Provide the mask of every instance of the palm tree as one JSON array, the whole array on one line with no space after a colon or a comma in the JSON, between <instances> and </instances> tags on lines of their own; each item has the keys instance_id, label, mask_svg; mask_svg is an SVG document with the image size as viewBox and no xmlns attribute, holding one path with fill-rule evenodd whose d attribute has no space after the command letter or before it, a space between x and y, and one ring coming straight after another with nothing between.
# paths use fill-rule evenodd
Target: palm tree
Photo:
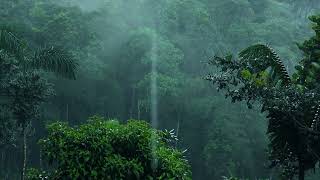
<instances>
[{"instance_id":1,"label":"palm tree","mask_svg":"<svg viewBox=\"0 0 320 180\"><path fill-rule=\"evenodd\" d=\"M24 84L21 87L19 84L15 84L15 88L25 92L30 90L39 88L39 93L47 87L40 87L45 85L38 83L39 79L39 71L52 72L59 76L70 79L75 79L78 65L71 54L62 48L52 47L54 46L42 48L34 50L28 47L26 43L15 35L9 28L0 28L0 62L4 62L7 57L15 60L10 63L18 68L18 72L23 74L19 75L21 81L18 83L29 83L28 85ZM21 179L25 179L25 175L27 158L27 133L26 129L30 121L31 116L26 115L27 112L18 110L16 114L17 124L22 127L23 141L22 152L23 150L23 162ZM2 96L10 96L14 99L24 98L23 100L17 101L16 107L21 105L19 103L26 101L26 98L31 101L37 101L34 106L38 106L45 98L41 98L37 99L33 97L21 97L24 96L29 96L28 93L22 93L22 95L17 93L10 93L8 86L4 86L1 82L0 89ZM6 67L2 67L3 73L10 73L10 69L6 69Z\"/></svg>"}]
</instances>

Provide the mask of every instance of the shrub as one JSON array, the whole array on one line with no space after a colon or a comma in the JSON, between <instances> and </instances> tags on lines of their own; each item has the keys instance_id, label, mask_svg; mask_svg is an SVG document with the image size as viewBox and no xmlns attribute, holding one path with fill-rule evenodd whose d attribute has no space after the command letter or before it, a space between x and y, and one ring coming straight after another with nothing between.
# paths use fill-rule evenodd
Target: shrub
<instances>
[{"instance_id":1,"label":"shrub","mask_svg":"<svg viewBox=\"0 0 320 180\"><path fill-rule=\"evenodd\" d=\"M96 116L89 119L87 123L75 128L69 126L65 123L57 122L48 126L48 137L39 141L42 148L43 155L50 165L55 168L51 169L49 175L49 179L114 179L123 180L128 179L132 180L137 179L177 179L186 180L191 179L191 173L189 164L184 158L182 152L169 146L168 141L168 133L164 131L159 131L151 128L149 124L143 121L134 120L130 120L125 124L121 124L115 120L107 120ZM33 175L33 180L40 176Z\"/></svg>"}]
</instances>

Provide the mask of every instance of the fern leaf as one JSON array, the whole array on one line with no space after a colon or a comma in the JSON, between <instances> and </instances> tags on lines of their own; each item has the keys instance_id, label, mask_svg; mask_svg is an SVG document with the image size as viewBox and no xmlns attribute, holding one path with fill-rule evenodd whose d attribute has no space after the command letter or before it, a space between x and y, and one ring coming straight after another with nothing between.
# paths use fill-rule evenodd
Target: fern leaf
<instances>
[{"instance_id":1,"label":"fern leaf","mask_svg":"<svg viewBox=\"0 0 320 180\"><path fill-rule=\"evenodd\" d=\"M242 60L250 65L254 71L259 72L265 70L270 67L273 68L274 72L278 75L284 84L287 85L291 83L291 80L289 75L283 63L280 58L274 50L270 47L266 45L258 44L249 47L240 52L239 55Z\"/></svg>"}]
</instances>

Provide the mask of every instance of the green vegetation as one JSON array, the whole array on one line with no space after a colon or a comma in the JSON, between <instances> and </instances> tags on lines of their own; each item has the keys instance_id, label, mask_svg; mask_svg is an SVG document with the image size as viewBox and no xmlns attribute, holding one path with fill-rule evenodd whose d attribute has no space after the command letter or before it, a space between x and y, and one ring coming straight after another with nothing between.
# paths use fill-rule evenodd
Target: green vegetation
<instances>
[{"instance_id":1,"label":"green vegetation","mask_svg":"<svg viewBox=\"0 0 320 180\"><path fill-rule=\"evenodd\" d=\"M225 58L215 57L211 63L219 67L221 75L208 76L208 80L218 85L218 89L226 89L226 96L231 98L233 102L238 101L246 101L249 108L252 108L252 103L256 101L262 104L261 111L267 113L268 125L268 133L270 141L270 149L269 156L271 160L271 167L280 167L284 178L292 179L297 174L300 180L304 180L306 170L314 169L319 160L320 151L318 138L320 133L319 128L319 112L320 108L319 103L319 85L318 81L319 73L319 55L318 51L319 47L319 40L320 16L311 16L310 19L314 23L313 25L316 35L298 47L304 52L304 57L296 67L297 71L293 76L294 80L293 82L282 61L272 48L260 44L251 46L240 52L239 55L240 60L235 60L229 56Z\"/></svg>"},{"instance_id":2,"label":"green vegetation","mask_svg":"<svg viewBox=\"0 0 320 180\"><path fill-rule=\"evenodd\" d=\"M145 121L129 120L127 124L121 124L115 120L105 120L99 117L91 117L87 124L82 125L78 128L72 128L64 123L54 123L48 126L48 138L40 140L43 156L55 167L49 175L39 175L42 176L47 176L51 179L133 179L179 179L184 180L191 179L191 174L190 167L184 158L182 152L169 147L167 143L172 140L168 133L152 129ZM41 179L38 174L33 174L34 170L30 172L30 179Z\"/></svg>"},{"instance_id":3,"label":"green vegetation","mask_svg":"<svg viewBox=\"0 0 320 180\"><path fill-rule=\"evenodd\" d=\"M13 34L10 30L4 28L0 30L0 47L1 75L2 95L6 97L6 101L5 106L0 109L5 113L5 116L12 117L8 120L15 121L8 124L14 124L21 129L21 131L23 138L22 146L23 158L23 165L22 174L23 178L25 175L27 156L27 129L33 119L36 119L39 114L39 110L40 106L48 97L52 95L52 90L51 85L46 82L39 70L50 71L69 78L75 78L76 64L72 57L63 51L54 47L40 49L36 51L29 51L29 47ZM13 142L7 142L6 141L1 144L3 146ZM5 134L0 135L3 137L8 136ZM9 130L9 135L13 135L12 134ZM10 140L13 138L5 138ZM5 122L5 127L6 125L8 122Z\"/></svg>"},{"instance_id":4,"label":"green vegetation","mask_svg":"<svg viewBox=\"0 0 320 180\"><path fill-rule=\"evenodd\" d=\"M58 120L68 124L67 128L77 130L90 117L94 115L118 120L121 125L129 119L143 119L159 131L165 129L174 129L179 140L169 144L177 151L188 149L185 156L191 164L192 179L219 179L232 176L244 179L277 179L281 173L285 157L278 154L286 151L277 151L272 157L280 157L281 162L273 169L269 168L268 149L269 142L267 132L269 124L265 113L259 111L264 103L260 98L265 91L257 92L261 88L272 86L279 90L288 84L289 88L277 95L279 102L270 101L270 106L275 102L281 110L289 109L297 102L309 103L306 107L300 106L291 113L284 113L291 123L293 117L305 118L304 126L310 127L315 99L303 95L316 90L318 67L317 63L319 38L310 28L308 16L319 13L320 5L317 0L300 1L288 0L129 0L0 0L0 176L2 180L21 179L23 169L34 167L30 174L38 175L44 170L53 174L58 162L48 165L41 155L44 151L38 143L39 139L46 139L50 137L46 126ZM261 45L248 48L242 56L247 65L254 63L249 56L257 56L266 61L256 61L256 65L242 68L236 76L254 87L246 96L238 97L247 94L241 91L235 92L231 89L234 101L251 97L251 101L234 103L225 100L223 93L215 91L203 78L207 73L216 74L219 68L207 66L209 57L232 54L226 58L233 62L232 55L253 44ZM300 153L308 155L305 169L309 169L318 160L305 147L301 152L295 151L295 155ZM315 167L315 174L306 170L306 180L319 180L319 168ZM280 64L270 52L269 46L275 49L283 61ZM284 136L295 130L269 128L271 132L284 132ZM313 30L318 31L316 24L319 20L318 15L311 18L315 25ZM295 42L302 42L312 36L314 37L297 47ZM288 95L290 103L282 103L283 97ZM306 139L304 135L296 134L302 142ZM228 81L221 81L222 86L228 86ZM304 142L302 146L310 146L310 142ZM294 161L295 174L298 167ZM312 145L313 152L318 149ZM268 43L269 47L260 44ZM151 87L151 81L156 82ZM265 53L270 55L267 59Z\"/></svg>"}]
</instances>

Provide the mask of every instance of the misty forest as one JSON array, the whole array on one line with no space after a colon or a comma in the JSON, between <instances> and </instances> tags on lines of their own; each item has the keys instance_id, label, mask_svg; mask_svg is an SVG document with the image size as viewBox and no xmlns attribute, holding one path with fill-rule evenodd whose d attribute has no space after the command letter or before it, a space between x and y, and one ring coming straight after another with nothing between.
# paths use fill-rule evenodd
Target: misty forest
<instances>
[{"instance_id":1,"label":"misty forest","mask_svg":"<svg viewBox=\"0 0 320 180\"><path fill-rule=\"evenodd\" d=\"M320 180L320 0L0 0L0 180L146 180Z\"/></svg>"}]
</instances>

